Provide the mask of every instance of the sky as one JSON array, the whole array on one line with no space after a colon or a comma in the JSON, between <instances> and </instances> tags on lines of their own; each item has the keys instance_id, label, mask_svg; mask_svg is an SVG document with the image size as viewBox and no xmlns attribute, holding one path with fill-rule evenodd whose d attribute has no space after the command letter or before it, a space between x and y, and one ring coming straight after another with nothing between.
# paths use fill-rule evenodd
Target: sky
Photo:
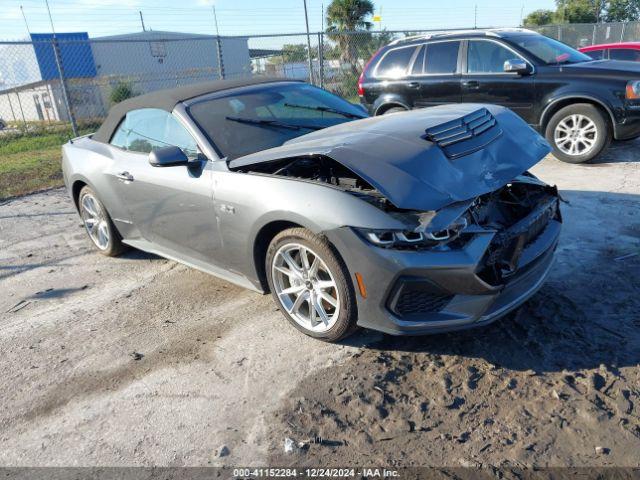
<instances>
[{"instance_id":1,"label":"sky","mask_svg":"<svg viewBox=\"0 0 640 480\"><path fill-rule=\"evenodd\" d=\"M54 25L56 32L72 32L85 31L92 37L141 31L140 10L147 29L209 34L216 34L212 6L215 5L220 35L255 35L285 33L300 33L305 31L303 0L271 0L267 1L243 0L49 0ZM523 15L540 8L554 9L554 0L445 0L373 0L377 12L381 17L381 22L375 24L375 29L402 30L457 28L499 26L518 26ZM27 39L27 28L20 9L21 5L31 33L45 33L51 30L44 0L0 0L0 40ZM307 0L310 31L323 30L323 14L330 0Z\"/></svg>"}]
</instances>

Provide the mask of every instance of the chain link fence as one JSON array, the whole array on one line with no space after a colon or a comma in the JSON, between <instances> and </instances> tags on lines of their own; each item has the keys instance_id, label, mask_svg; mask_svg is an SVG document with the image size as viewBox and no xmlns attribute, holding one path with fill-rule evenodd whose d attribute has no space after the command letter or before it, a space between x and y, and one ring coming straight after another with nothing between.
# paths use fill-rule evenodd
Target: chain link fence
<instances>
[{"instance_id":1,"label":"chain link fence","mask_svg":"<svg viewBox=\"0 0 640 480\"><path fill-rule=\"evenodd\" d=\"M31 41L0 42L0 140L25 134L36 135L42 131L68 131L69 135L86 133L97 129L112 105L129 97L160 89L216 79L258 76L270 76L306 80L353 101L357 101L357 79L368 59L381 47L394 40L431 31L388 31L298 34L231 37L224 37L149 31L131 34L91 39L85 34L32 35ZM598 43L640 40L640 22L629 23L553 25L535 28L541 33L577 47Z\"/></svg>"}]
</instances>

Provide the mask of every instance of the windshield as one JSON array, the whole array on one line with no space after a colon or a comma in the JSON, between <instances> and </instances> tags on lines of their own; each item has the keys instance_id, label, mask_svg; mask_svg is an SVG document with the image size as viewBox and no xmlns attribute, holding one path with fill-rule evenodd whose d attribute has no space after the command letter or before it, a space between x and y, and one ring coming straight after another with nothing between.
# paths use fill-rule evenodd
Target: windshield
<instances>
[{"instance_id":1,"label":"windshield","mask_svg":"<svg viewBox=\"0 0 640 480\"><path fill-rule=\"evenodd\" d=\"M594 60L588 56L563 43L541 35L524 35L520 36L515 36L509 39L509 40L534 56L542 63L546 65L555 65L562 64L579 63Z\"/></svg>"},{"instance_id":2,"label":"windshield","mask_svg":"<svg viewBox=\"0 0 640 480\"><path fill-rule=\"evenodd\" d=\"M324 90L302 83L282 83L268 86L261 85L230 94L197 101L189 107L189 112L195 121L208 136L223 157L232 159L281 145L287 141L313 131L368 116L363 110Z\"/></svg>"}]
</instances>

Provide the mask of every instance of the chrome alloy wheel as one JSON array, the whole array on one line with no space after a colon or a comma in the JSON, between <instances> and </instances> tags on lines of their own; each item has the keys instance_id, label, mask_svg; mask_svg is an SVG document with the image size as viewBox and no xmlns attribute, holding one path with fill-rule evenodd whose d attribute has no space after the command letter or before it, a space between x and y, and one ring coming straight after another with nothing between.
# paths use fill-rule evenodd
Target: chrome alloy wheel
<instances>
[{"instance_id":1,"label":"chrome alloy wheel","mask_svg":"<svg viewBox=\"0 0 640 480\"><path fill-rule=\"evenodd\" d=\"M556 127L554 133L554 141L559 150L567 155L574 156L586 154L591 151L594 147L598 138L598 131L596 125L589 117L579 114L572 114L561 120Z\"/></svg>"},{"instance_id":2,"label":"chrome alloy wheel","mask_svg":"<svg viewBox=\"0 0 640 480\"><path fill-rule=\"evenodd\" d=\"M109 242L110 238L109 234L108 221L97 199L92 194L85 194L82 198L80 204L81 215L86 229L91 239L98 248L105 251L109 246Z\"/></svg>"},{"instance_id":3,"label":"chrome alloy wheel","mask_svg":"<svg viewBox=\"0 0 640 480\"><path fill-rule=\"evenodd\" d=\"M271 273L274 287L281 304L292 318L302 327L313 332L325 332L332 328L338 319L340 311L340 300L336 283L332 274L325 263L317 254L307 247L296 243L284 244L276 253L271 268Z\"/></svg>"}]
</instances>

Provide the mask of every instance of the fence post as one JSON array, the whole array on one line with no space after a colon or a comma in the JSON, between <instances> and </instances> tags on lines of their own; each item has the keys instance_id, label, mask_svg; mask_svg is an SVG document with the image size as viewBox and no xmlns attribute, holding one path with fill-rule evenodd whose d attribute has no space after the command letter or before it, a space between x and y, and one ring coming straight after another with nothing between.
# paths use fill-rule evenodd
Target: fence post
<instances>
[{"instance_id":1,"label":"fence post","mask_svg":"<svg viewBox=\"0 0 640 480\"><path fill-rule=\"evenodd\" d=\"M558 40L561 41L562 41L562 26L560 25L558 25Z\"/></svg>"},{"instance_id":2,"label":"fence post","mask_svg":"<svg viewBox=\"0 0 640 480\"><path fill-rule=\"evenodd\" d=\"M594 24L593 27L592 44L593 45L597 44L596 43L596 40L597 24Z\"/></svg>"},{"instance_id":3,"label":"fence post","mask_svg":"<svg viewBox=\"0 0 640 480\"><path fill-rule=\"evenodd\" d=\"M620 42L623 42L624 40L624 36L625 32L626 22L623 22L622 25L622 29L620 38Z\"/></svg>"},{"instance_id":4,"label":"fence post","mask_svg":"<svg viewBox=\"0 0 640 480\"><path fill-rule=\"evenodd\" d=\"M225 79L224 63L223 56L222 43L221 39L219 35L216 35L216 39L217 57L218 61L219 75L220 79Z\"/></svg>"},{"instance_id":5,"label":"fence post","mask_svg":"<svg viewBox=\"0 0 640 480\"><path fill-rule=\"evenodd\" d=\"M19 93L16 89L15 91L18 103L18 105L21 115L25 128L26 130L27 124L26 119L24 113L21 102Z\"/></svg>"},{"instance_id":6,"label":"fence post","mask_svg":"<svg viewBox=\"0 0 640 480\"><path fill-rule=\"evenodd\" d=\"M17 122L17 118L15 114L15 112L13 108L10 96L10 92L7 92L7 97L11 113L13 117L13 120L16 124Z\"/></svg>"},{"instance_id":7,"label":"fence post","mask_svg":"<svg viewBox=\"0 0 640 480\"><path fill-rule=\"evenodd\" d=\"M324 61L323 57L324 55L323 36L323 32L318 32L318 59L319 73L318 75L320 88L323 88L324 82Z\"/></svg>"},{"instance_id":8,"label":"fence post","mask_svg":"<svg viewBox=\"0 0 640 480\"><path fill-rule=\"evenodd\" d=\"M71 123L73 133L75 137L79 136L76 121L72 109L69 97L64 72L57 41L54 34L52 40L52 44L53 50L62 90L64 103Z\"/></svg>"}]
</instances>

